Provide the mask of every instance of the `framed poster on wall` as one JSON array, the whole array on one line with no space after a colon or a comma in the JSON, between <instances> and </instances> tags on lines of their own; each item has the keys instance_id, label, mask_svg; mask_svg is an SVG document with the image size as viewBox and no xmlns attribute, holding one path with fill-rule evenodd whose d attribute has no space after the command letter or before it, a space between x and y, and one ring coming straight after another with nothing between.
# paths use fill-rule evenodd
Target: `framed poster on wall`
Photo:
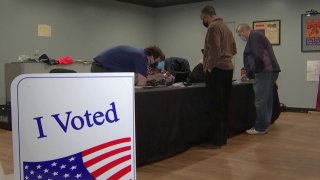
<instances>
[{"instance_id":1,"label":"framed poster on wall","mask_svg":"<svg viewBox=\"0 0 320 180\"><path fill-rule=\"evenodd\" d=\"M316 14L302 14L301 17L301 51L304 52L320 51L320 14L318 13Z\"/></svg>"},{"instance_id":2,"label":"framed poster on wall","mask_svg":"<svg viewBox=\"0 0 320 180\"><path fill-rule=\"evenodd\" d=\"M253 24L253 29L256 30L261 31L268 39L272 45L280 45L280 35L281 29L280 24L281 26L280 20L268 20L264 21L254 21Z\"/></svg>"}]
</instances>

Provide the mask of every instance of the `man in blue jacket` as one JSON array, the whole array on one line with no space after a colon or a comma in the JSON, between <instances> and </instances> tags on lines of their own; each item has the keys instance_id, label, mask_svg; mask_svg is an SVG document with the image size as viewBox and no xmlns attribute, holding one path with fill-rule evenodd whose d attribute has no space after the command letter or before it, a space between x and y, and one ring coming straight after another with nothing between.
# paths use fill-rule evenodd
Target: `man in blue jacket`
<instances>
[{"instance_id":1,"label":"man in blue jacket","mask_svg":"<svg viewBox=\"0 0 320 180\"><path fill-rule=\"evenodd\" d=\"M252 75L253 76L248 78L256 78L253 86L255 94L255 101L256 113L257 115L254 127L253 127L245 132L252 135L265 134L267 133L267 129L270 123L272 115L273 95L273 90L276 79L277 80L279 72L281 71L278 63L276 58L271 44L264 34L259 31L252 30L248 24L243 23L243 24L238 25L237 30L236 30L239 36L242 40L247 42L243 55L245 69L248 75Z\"/></svg>"},{"instance_id":2,"label":"man in blue jacket","mask_svg":"<svg viewBox=\"0 0 320 180\"><path fill-rule=\"evenodd\" d=\"M148 73L148 67L156 61L161 60L159 59L164 59L164 55L160 48L156 46L150 46L144 49L136 48L131 46L125 45L119 45L121 46L116 46L112 48L105 50L92 59L94 60L91 68L91 72L134 72L136 81L135 84L138 86L142 86L146 85L146 80Z\"/></svg>"}]
</instances>

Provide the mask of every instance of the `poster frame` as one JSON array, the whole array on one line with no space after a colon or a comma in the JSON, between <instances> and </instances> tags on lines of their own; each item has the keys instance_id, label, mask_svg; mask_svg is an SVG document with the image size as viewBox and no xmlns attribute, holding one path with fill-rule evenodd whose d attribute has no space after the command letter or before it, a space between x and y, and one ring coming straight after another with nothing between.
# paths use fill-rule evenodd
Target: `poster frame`
<instances>
[{"instance_id":1,"label":"poster frame","mask_svg":"<svg viewBox=\"0 0 320 180\"><path fill-rule=\"evenodd\" d=\"M313 52L320 51L320 14L318 13L314 14L302 14L301 17L301 51L304 52ZM307 33L311 26L316 28L315 33L316 34L315 37L309 37L307 36L311 36Z\"/></svg>"},{"instance_id":2,"label":"poster frame","mask_svg":"<svg viewBox=\"0 0 320 180\"><path fill-rule=\"evenodd\" d=\"M262 32L268 39L272 45L280 45L281 39L281 20L265 20L263 21L253 21L253 28L254 30L258 30Z\"/></svg>"}]
</instances>

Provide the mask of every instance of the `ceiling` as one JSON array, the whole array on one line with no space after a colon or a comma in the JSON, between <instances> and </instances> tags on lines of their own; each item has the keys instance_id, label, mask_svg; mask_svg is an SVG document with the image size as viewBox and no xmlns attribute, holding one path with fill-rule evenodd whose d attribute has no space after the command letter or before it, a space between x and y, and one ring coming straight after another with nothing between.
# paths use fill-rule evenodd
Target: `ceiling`
<instances>
[{"instance_id":1,"label":"ceiling","mask_svg":"<svg viewBox=\"0 0 320 180\"><path fill-rule=\"evenodd\" d=\"M152 7L153 8L157 8L161 7L177 5L191 3L201 2L206 1L210 1L208 0L116 0L118 1L130 3L136 4L144 6Z\"/></svg>"}]
</instances>

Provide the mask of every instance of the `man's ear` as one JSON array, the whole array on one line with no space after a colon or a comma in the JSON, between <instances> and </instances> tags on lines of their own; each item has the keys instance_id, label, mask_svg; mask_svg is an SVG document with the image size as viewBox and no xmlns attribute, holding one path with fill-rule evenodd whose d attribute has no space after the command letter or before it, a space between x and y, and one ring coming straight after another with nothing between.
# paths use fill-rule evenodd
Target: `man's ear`
<instances>
[{"instance_id":1,"label":"man's ear","mask_svg":"<svg viewBox=\"0 0 320 180\"><path fill-rule=\"evenodd\" d=\"M149 59L151 64L151 62L155 62L155 59L153 55L149 56L151 58Z\"/></svg>"}]
</instances>

